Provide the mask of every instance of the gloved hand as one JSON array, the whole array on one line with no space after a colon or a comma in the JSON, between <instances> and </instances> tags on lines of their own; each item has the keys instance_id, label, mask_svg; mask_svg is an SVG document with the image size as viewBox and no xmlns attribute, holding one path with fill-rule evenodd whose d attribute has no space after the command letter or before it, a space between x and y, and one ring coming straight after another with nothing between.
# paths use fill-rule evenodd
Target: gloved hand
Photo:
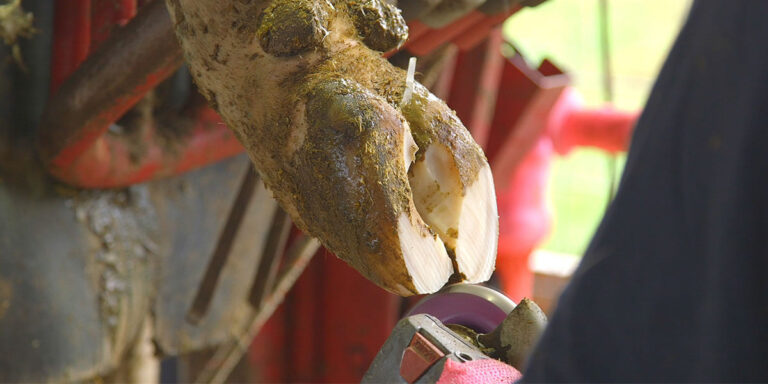
<instances>
[{"instance_id":1,"label":"gloved hand","mask_svg":"<svg viewBox=\"0 0 768 384\"><path fill-rule=\"evenodd\" d=\"M522 378L522 374L515 368L500 361L492 359L484 359L480 360L469 361L462 363L456 362L452 360L447 360L437 384L510 384Z\"/></svg>"},{"instance_id":2,"label":"gloved hand","mask_svg":"<svg viewBox=\"0 0 768 384\"><path fill-rule=\"evenodd\" d=\"M407 27L397 8L379 0L343 1L317 0L234 1L208 0L166 0L192 74L200 90L246 148L263 181L299 227L319 239L329 249L379 286L401 295L435 292L451 278L473 282L487 281L494 267L498 226L494 189L490 169L482 151L449 107L406 74L383 59L380 52L396 48L407 39Z\"/></svg>"},{"instance_id":3,"label":"gloved hand","mask_svg":"<svg viewBox=\"0 0 768 384\"><path fill-rule=\"evenodd\" d=\"M491 355L494 359L468 361L460 363L451 360L447 361L438 383L511 383L523 377L517 369L523 369L527 363L528 358L543 332L547 322L547 317L536 303L525 297L507 316L501 324L491 333L477 335L476 340L486 348L491 348Z\"/></svg>"}]
</instances>

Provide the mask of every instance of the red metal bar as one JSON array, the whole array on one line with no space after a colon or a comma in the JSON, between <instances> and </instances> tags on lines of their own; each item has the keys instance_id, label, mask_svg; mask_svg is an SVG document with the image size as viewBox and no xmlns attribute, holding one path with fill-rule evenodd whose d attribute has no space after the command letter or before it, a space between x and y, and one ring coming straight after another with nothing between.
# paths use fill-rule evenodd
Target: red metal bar
<instances>
[{"instance_id":1,"label":"red metal bar","mask_svg":"<svg viewBox=\"0 0 768 384\"><path fill-rule=\"evenodd\" d=\"M248 354L250 377L256 382L305 382L316 381L321 371L322 360L316 357L321 356L320 344L324 336L318 333L319 318L323 315L322 303L316 298L323 285L323 258L327 251L321 248L313 257L280 306L270 318L251 343ZM295 226L289 244L301 233Z\"/></svg>"},{"instance_id":2,"label":"red metal bar","mask_svg":"<svg viewBox=\"0 0 768 384\"><path fill-rule=\"evenodd\" d=\"M262 383L273 383L288 382L285 378L291 363L289 353L291 349L288 345L288 332L293 328L284 326L292 320L288 314L286 302L283 302L264 325L251 344L247 355L249 372L248 376L253 382ZM296 289L296 282L292 291ZM307 274L305 272L300 280Z\"/></svg>"},{"instance_id":3,"label":"red metal bar","mask_svg":"<svg viewBox=\"0 0 768 384\"><path fill-rule=\"evenodd\" d=\"M80 26L61 21L57 40L63 40L54 47L82 46L84 36L92 36L93 45L99 44L105 35L104 28L111 30L111 34L58 90L50 101L40 127L39 148L44 161L52 175L63 181L76 186L90 188L120 187L188 170L242 152L243 148L211 109L193 112L192 118L198 121L185 129L173 129L188 133L171 142L157 136L157 126L150 124L124 129L132 134L119 135L107 133L109 127L147 93L181 65L182 55L163 1L156 1L144 7L140 16L123 28L110 28L135 11L136 2L96 0L97 7L81 6L78 11L90 15L86 26L95 24L102 30L98 34L85 34ZM71 68L79 64L80 56L70 56L54 65L54 89ZM180 118L175 120L178 125L186 119ZM73 17L68 12L60 17Z\"/></svg>"},{"instance_id":4,"label":"red metal bar","mask_svg":"<svg viewBox=\"0 0 768 384\"><path fill-rule=\"evenodd\" d=\"M94 50L109 37L113 29L126 25L136 14L137 8L137 0L92 0L91 23L91 44L90 53Z\"/></svg>"},{"instance_id":5,"label":"red metal bar","mask_svg":"<svg viewBox=\"0 0 768 384\"><path fill-rule=\"evenodd\" d=\"M491 123L496 103L496 95L499 88L504 58L500 53L500 49L502 41L501 30L496 27L486 38L483 43L468 51L460 52L457 59L449 98L447 102L449 106L455 110L459 118L463 121L475 140L484 149L490 132Z\"/></svg>"},{"instance_id":6,"label":"red metal bar","mask_svg":"<svg viewBox=\"0 0 768 384\"><path fill-rule=\"evenodd\" d=\"M263 332L253 341L250 351L252 368L264 382L359 382L399 318L400 298L384 291L365 279L342 261L326 251L321 249L322 255L316 255L283 303L285 310L283 317L270 319L267 327L272 334Z\"/></svg>"},{"instance_id":7,"label":"red metal bar","mask_svg":"<svg viewBox=\"0 0 768 384\"><path fill-rule=\"evenodd\" d=\"M139 5L137 0L119 0L119 4L118 11L116 14L115 22L121 26L125 26L132 18L136 16Z\"/></svg>"},{"instance_id":8,"label":"red metal bar","mask_svg":"<svg viewBox=\"0 0 768 384\"><path fill-rule=\"evenodd\" d=\"M471 49L482 42L490 33L512 15L523 7L519 5L508 11L494 15L489 15L471 26L464 31L451 42L461 50L467 50Z\"/></svg>"},{"instance_id":9,"label":"red metal bar","mask_svg":"<svg viewBox=\"0 0 768 384\"><path fill-rule=\"evenodd\" d=\"M497 101L488 145L485 149L486 155L491 162L503 147L502 143L511 133L520 117L528 106L529 102L539 90L538 83L540 75L529 68L522 57L514 57L504 61L501 79L501 86L497 94Z\"/></svg>"},{"instance_id":10,"label":"red metal bar","mask_svg":"<svg viewBox=\"0 0 768 384\"><path fill-rule=\"evenodd\" d=\"M443 100L447 100L450 95L453 79L455 72L458 56L458 54L455 54L445 63L436 83L434 85L432 90L435 96Z\"/></svg>"},{"instance_id":11,"label":"red metal bar","mask_svg":"<svg viewBox=\"0 0 768 384\"><path fill-rule=\"evenodd\" d=\"M322 361L321 356L321 344L325 338L319 327L320 319L323 315L322 303L317 297L317 292L322 289L323 283L322 268L324 255L328 252L323 249L313 259L313 263L297 282L295 286L288 305L288 311L289 317L284 325L291 330L289 341L290 345L288 349L290 370L283 376L282 381L299 382L309 382L317 379L321 373Z\"/></svg>"},{"instance_id":12,"label":"red metal bar","mask_svg":"<svg viewBox=\"0 0 768 384\"><path fill-rule=\"evenodd\" d=\"M109 127L146 94L180 65L181 54L162 0L148 3L144 0L57 0L51 89L54 94L40 129L39 147L44 162L53 175L63 181L77 186L98 188L123 186L191 169L239 153L243 150L226 128L210 119L200 122L205 129L193 129L191 135L179 139L172 151L156 136L155 127L148 127L141 132L140 141L106 133ZM506 15L487 16L479 12L473 12L445 28L433 30L418 22L410 23L411 39L407 45L414 54L425 54L460 35L456 42L466 48L473 44L479 36L504 19ZM141 17L126 25L136 13L138 7L142 7ZM76 68L80 68L62 87L58 89ZM93 55L81 65L90 50Z\"/></svg>"},{"instance_id":13,"label":"red metal bar","mask_svg":"<svg viewBox=\"0 0 768 384\"><path fill-rule=\"evenodd\" d=\"M417 56L425 55L442 45L450 41L459 35L468 28L480 21L484 19L486 15L478 11L473 11L460 19L442 28L429 30L428 32L423 33L417 38L409 41L405 46L407 50Z\"/></svg>"},{"instance_id":14,"label":"red metal bar","mask_svg":"<svg viewBox=\"0 0 768 384\"><path fill-rule=\"evenodd\" d=\"M215 111L204 108L185 118L177 120L173 130L177 130L187 124L188 134L177 138L170 146L166 139L159 137L158 132L164 129L151 124L146 126L130 127L129 130L137 129L141 131L139 137L125 138L109 132L97 138L86 151L82 153L66 168L53 168L53 175L71 184L87 188L100 188L119 187L138 183L155 178L181 173L242 152L243 148L231 132L225 128Z\"/></svg>"},{"instance_id":15,"label":"red metal bar","mask_svg":"<svg viewBox=\"0 0 768 384\"><path fill-rule=\"evenodd\" d=\"M494 173L494 180L497 190L505 189L509 176L533 146L547 127L551 110L570 81L566 75L557 73L546 76L539 71L530 68L520 54L505 60L501 78L501 87L498 92L496 106L486 150L486 154Z\"/></svg>"},{"instance_id":16,"label":"red metal bar","mask_svg":"<svg viewBox=\"0 0 768 384\"><path fill-rule=\"evenodd\" d=\"M88 52L93 52L96 48L108 38L113 28L117 27L115 20L119 5L115 0L92 0L91 23L91 48Z\"/></svg>"},{"instance_id":17,"label":"red metal bar","mask_svg":"<svg viewBox=\"0 0 768 384\"><path fill-rule=\"evenodd\" d=\"M424 34L428 32L430 29L429 27L419 21L416 20L408 22L409 33L408 34L408 40L407 44L416 40Z\"/></svg>"},{"instance_id":18,"label":"red metal bar","mask_svg":"<svg viewBox=\"0 0 768 384\"><path fill-rule=\"evenodd\" d=\"M589 109L585 108L582 100L575 90L569 88L561 96L550 115L549 123L555 149L561 154L566 154L575 147L584 146L595 147L607 152L614 153L626 151L636 121L639 116L639 112L629 112L621 111L609 106Z\"/></svg>"},{"instance_id":19,"label":"red metal bar","mask_svg":"<svg viewBox=\"0 0 768 384\"><path fill-rule=\"evenodd\" d=\"M335 256L330 255L326 258L324 267L323 312L324 321L322 331L325 338L323 345L324 373L323 378L325 382L359 382L398 320L400 298L377 287Z\"/></svg>"},{"instance_id":20,"label":"red metal bar","mask_svg":"<svg viewBox=\"0 0 768 384\"><path fill-rule=\"evenodd\" d=\"M494 15L488 15L478 11L471 12L454 22L442 28L432 29L417 21L409 23L410 32L409 40L405 45L405 49L417 56L424 55L446 43L451 42L457 45L461 51L471 49L484 40L492 30L522 7L517 5L508 11Z\"/></svg>"},{"instance_id":21,"label":"red metal bar","mask_svg":"<svg viewBox=\"0 0 768 384\"><path fill-rule=\"evenodd\" d=\"M72 73L87 56L90 48L91 16L91 0L58 0L55 5L54 38L52 50L51 81L50 85L51 93L55 92L63 81Z\"/></svg>"},{"instance_id":22,"label":"red metal bar","mask_svg":"<svg viewBox=\"0 0 768 384\"><path fill-rule=\"evenodd\" d=\"M624 112L607 107L605 108L574 111L567 116L564 122L563 133L568 132L571 146L592 146L611 153L623 152L627 150L631 133L639 115L637 112Z\"/></svg>"}]
</instances>

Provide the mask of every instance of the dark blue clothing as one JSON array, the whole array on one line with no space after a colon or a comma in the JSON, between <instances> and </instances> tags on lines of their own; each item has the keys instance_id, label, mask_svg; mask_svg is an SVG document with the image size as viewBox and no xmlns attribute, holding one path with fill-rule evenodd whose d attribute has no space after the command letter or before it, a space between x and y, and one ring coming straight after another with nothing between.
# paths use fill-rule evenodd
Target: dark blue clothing
<instances>
[{"instance_id":1,"label":"dark blue clothing","mask_svg":"<svg viewBox=\"0 0 768 384\"><path fill-rule=\"evenodd\" d=\"M753 381L768 382L768 0L699 0L693 4L690 15L662 70L635 131L619 190L572 280L561 297L559 305L526 370L523 382L544 382Z\"/></svg>"}]
</instances>

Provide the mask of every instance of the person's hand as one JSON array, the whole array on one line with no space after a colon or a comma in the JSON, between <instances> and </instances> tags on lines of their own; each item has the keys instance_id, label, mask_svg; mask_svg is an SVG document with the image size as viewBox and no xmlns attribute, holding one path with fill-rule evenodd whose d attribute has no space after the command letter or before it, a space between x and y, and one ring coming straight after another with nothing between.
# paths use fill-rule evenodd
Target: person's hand
<instances>
[{"instance_id":1,"label":"person's hand","mask_svg":"<svg viewBox=\"0 0 768 384\"><path fill-rule=\"evenodd\" d=\"M498 226L494 188L490 169L483 153L453 112L419 83L407 81L406 72L390 65L379 53L399 47L407 37L407 27L397 8L378 0L277 0L273 1L166 0L187 60L199 89L243 143L266 185L299 227L319 239L329 249L375 283L401 296L435 291L451 278L473 282L487 281L494 267Z\"/></svg>"}]
</instances>

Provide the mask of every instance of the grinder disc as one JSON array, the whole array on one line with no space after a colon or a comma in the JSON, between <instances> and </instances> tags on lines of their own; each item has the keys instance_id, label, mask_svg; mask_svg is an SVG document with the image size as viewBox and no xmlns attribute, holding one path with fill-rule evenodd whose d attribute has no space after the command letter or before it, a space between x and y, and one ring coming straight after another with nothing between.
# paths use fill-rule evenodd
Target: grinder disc
<instances>
[{"instance_id":1,"label":"grinder disc","mask_svg":"<svg viewBox=\"0 0 768 384\"><path fill-rule=\"evenodd\" d=\"M507 314L513 310L516 305L513 301L494 289L479 285L458 283L448 286L436 293L426 297L417 303L409 312L407 316L418 314L430 314L445 324L459 324L470 328L479 333L490 333L506 318Z\"/></svg>"}]
</instances>

